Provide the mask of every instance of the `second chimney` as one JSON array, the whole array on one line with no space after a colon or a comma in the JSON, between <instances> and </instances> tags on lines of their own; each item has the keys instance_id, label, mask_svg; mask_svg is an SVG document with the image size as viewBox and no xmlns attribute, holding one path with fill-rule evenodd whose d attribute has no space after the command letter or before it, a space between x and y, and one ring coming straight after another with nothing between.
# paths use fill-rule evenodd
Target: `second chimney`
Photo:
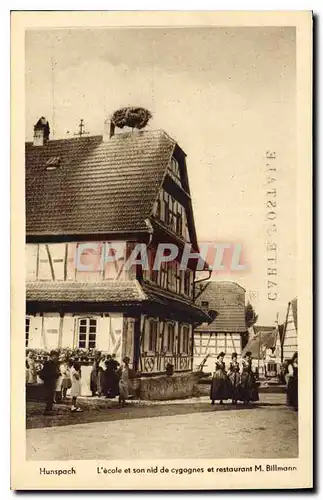
<instances>
[{"instance_id":1,"label":"second chimney","mask_svg":"<svg viewBox=\"0 0 323 500\"><path fill-rule=\"evenodd\" d=\"M106 142L115 134L115 125L112 121L108 120L105 120L104 125L103 141Z\"/></svg>"},{"instance_id":2,"label":"second chimney","mask_svg":"<svg viewBox=\"0 0 323 500\"><path fill-rule=\"evenodd\" d=\"M36 146L42 146L46 144L49 139L50 129L49 124L46 118L45 117L41 117L38 121L34 127L34 132L33 145Z\"/></svg>"}]
</instances>

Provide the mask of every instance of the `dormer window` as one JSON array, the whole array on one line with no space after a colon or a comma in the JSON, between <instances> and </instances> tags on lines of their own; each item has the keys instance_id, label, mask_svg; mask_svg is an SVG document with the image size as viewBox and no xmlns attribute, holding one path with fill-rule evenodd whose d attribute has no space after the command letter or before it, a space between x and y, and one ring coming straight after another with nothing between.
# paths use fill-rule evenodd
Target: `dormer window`
<instances>
[{"instance_id":1,"label":"dormer window","mask_svg":"<svg viewBox=\"0 0 323 500\"><path fill-rule=\"evenodd\" d=\"M54 157L50 157L46 162L46 170L50 171L55 170L59 167L61 162L61 158L58 156L52 156Z\"/></svg>"},{"instance_id":2,"label":"dormer window","mask_svg":"<svg viewBox=\"0 0 323 500\"><path fill-rule=\"evenodd\" d=\"M168 170L170 175L177 184L181 185L181 180L179 164L177 160L173 157L172 157Z\"/></svg>"}]
</instances>

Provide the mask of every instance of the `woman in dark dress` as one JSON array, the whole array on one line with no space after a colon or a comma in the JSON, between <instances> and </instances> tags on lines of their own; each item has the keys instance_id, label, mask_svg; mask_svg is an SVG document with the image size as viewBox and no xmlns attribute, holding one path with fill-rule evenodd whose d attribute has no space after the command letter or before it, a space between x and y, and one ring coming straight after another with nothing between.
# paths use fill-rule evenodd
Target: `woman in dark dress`
<instances>
[{"instance_id":1,"label":"woman in dark dress","mask_svg":"<svg viewBox=\"0 0 323 500\"><path fill-rule=\"evenodd\" d=\"M119 378L118 371L119 365L114 356L108 355L105 362L106 369L104 373L104 377L105 381L104 386L104 393L107 398L115 398L119 393Z\"/></svg>"},{"instance_id":2,"label":"woman in dark dress","mask_svg":"<svg viewBox=\"0 0 323 500\"><path fill-rule=\"evenodd\" d=\"M245 355L242 360L241 388L241 398L246 404L253 401L258 401L259 399L258 389L257 388L255 375L252 370L252 355L249 350Z\"/></svg>"},{"instance_id":3,"label":"woman in dark dress","mask_svg":"<svg viewBox=\"0 0 323 500\"><path fill-rule=\"evenodd\" d=\"M297 412L298 408L298 354L299 353L295 352L288 367L287 396L287 401L288 405L292 406Z\"/></svg>"},{"instance_id":4,"label":"woman in dark dress","mask_svg":"<svg viewBox=\"0 0 323 500\"><path fill-rule=\"evenodd\" d=\"M233 353L232 356L232 361L230 362L229 373L229 378L231 386L230 389L231 394L232 404L236 404L241 397L240 392L241 392L240 387L241 378L240 377L240 366L239 366L237 353Z\"/></svg>"},{"instance_id":5,"label":"woman in dark dress","mask_svg":"<svg viewBox=\"0 0 323 500\"><path fill-rule=\"evenodd\" d=\"M229 395L229 381L225 370L225 366L224 359L225 354L226 353L222 352L217 356L217 360L215 364L215 370L212 381L211 386L211 390L210 394L211 404L214 405L215 400L218 400L220 404L223 404L223 400L228 399Z\"/></svg>"}]
</instances>

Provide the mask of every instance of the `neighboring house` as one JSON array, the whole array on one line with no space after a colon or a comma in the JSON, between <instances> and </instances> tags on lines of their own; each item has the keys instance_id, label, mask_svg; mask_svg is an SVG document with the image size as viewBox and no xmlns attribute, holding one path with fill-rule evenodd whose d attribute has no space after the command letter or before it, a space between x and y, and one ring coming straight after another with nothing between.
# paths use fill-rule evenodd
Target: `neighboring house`
<instances>
[{"instance_id":1,"label":"neighboring house","mask_svg":"<svg viewBox=\"0 0 323 500\"><path fill-rule=\"evenodd\" d=\"M297 298L295 298L288 303L285 323L281 327L282 336L281 340L282 348L282 359L287 360L291 359L293 355L298 349L298 333L297 310Z\"/></svg>"},{"instance_id":2,"label":"neighboring house","mask_svg":"<svg viewBox=\"0 0 323 500\"><path fill-rule=\"evenodd\" d=\"M253 362L252 363L254 369L257 369L261 378L266 377L275 377L280 374L281 360L281 352L279 332L277 328L278 327L253 325L249 330L249 337L247 345L243 349L242 355L249 351L252 353Z\"/></svg>"},{"instance_id":3,"label":"neighboring house","mask_svg":"<svg viewBox=\"0 0 323 500\"><path fill-rule=\"evenodd\" d=\"M105 353L115 354L119 362L125 354L130 357L133 368L142 372L164 372L168 363L173 364L176 371L193 370L193 327L209 319L207 314L193 303L194 261L190 261L190 267L183 271L179 269L179 263L163 265L160 271L148 270L135 263L127 270L125 265L136 243L149 243L148 258L152 263L159 242L177 244L181 252L186 241L192 243L192 252L198 252L198 248L186 167L186 155L172 138L160 130L148 130L90 136L50 141L47 120L41 119L35 127L35 141L26 143L26 306L27 310L25 336L26 347L49 349L63 347L100 350Z\"/></svg>"},{"instance_id":4,"label":"neighboring house","mask_svg":"<svg viewBox=\"0 0 323 500\"><path fill-rule=\"evenodd\" d=\"M236 352L240 358L242 346L242 336L247 330L245 320L245 290L237 283L225 281L211 281L202 283L196 291L196 304L211 314L213 311L216 317L211 323L205 323L196 328L194 336L194 365L197 369L206 357L205 371L212 371L218 354L222 351L226 353L225 360L226 364L230 363L232 353Z\"/></svg>"}]
</instances>

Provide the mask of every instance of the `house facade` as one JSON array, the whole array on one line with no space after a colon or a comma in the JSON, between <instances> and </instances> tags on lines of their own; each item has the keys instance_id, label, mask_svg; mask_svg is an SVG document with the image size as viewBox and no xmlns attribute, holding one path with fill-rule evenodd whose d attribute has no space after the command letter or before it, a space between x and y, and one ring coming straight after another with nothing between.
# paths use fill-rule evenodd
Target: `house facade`
<instances>
[{"instance_id":1,"label":"house facade","mask_svg":"<svg viewBox=\"0 0 323 500\"><path fill-rule=\"evenodd\" d=\"M212 313L216 316L212 322L204 323L196 328L194 336L194 364L197 369L205 360L204 370L209 371L213 371L217 356L221 351L225 352L225 363L228 364L231 360L232 353L236 352L240 358L242 350L242 336L247 330L245 320L245 290L237 283L225 281L209 281L200 283L200 288L196 290L196 304L206 311L211 315Z\"/></svg>"},{"instance_id":2,"label":"house facade","mask_svg":"<svg viewBox=\"0 0 323 500\"><path fill-rule=\"evenodd\" d=\"M167 364L173 364L175 371L190 371L193 367L193 331L196 326L209 319L208 314L193 302L196 260L189 260L186 269L180 269L180 261L185 245L190 245L192 252L199 252L197 241L186 164L186 156L177 143L164 132L147 130L56 140L50 140L47 121L42 118L35 127L35 140L26 144L26 307L25 344L28 349L76 348L114 354L119 361L125 356L129 356L132 368L143 373L165 372ZM176 245L179 251L174 262L162 262L157 271L153 267L160 243Z\"/></svg>"},{"instance_id":3,"label":"house facade","mask_svg":"<svg viewBox=\"0 0 323 500\"><path fill-rule=\"evenodd\" d=\"M252 365L255 370L257 370L260 378L275 378L280 374L281 368L281 348L279 331L277 326L267 326L253 325L249 330L249 335L248 342L244 348L242 354L243 356L246 352L250 351L252 355Z\"/></svg>"},{"instance_id":4,"label":"house facade","mask_svg":"<svg viewBox=\"0 0 323 500\"><path fill-rule=\"evenodd\" d=\"M282 360L290 360L295 352L298 350L298 333L297 310L297 298L295 298L288 303L285 322L281 328L282 332L282 337L281 341L282 349Z\"/></svg>"}]
</instances>

